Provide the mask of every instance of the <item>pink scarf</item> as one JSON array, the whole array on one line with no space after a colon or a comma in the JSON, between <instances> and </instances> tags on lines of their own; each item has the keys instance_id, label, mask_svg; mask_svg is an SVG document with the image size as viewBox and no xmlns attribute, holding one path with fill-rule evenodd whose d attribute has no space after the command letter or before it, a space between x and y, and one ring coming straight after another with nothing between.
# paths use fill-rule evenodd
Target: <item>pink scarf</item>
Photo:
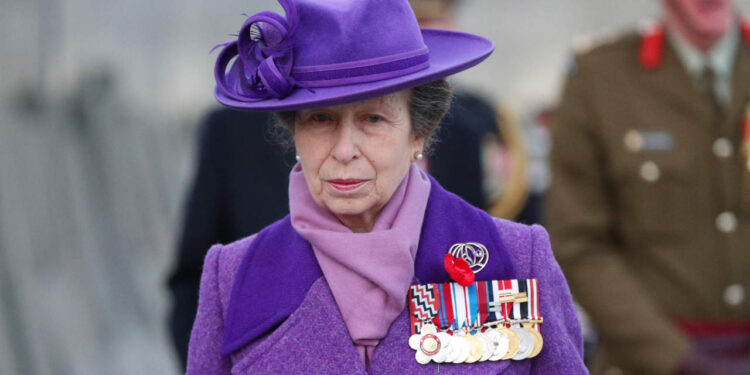
<instances>
[{"instance_id":1,"label":"pink scarf","mask_svg":"<svg viewBox=\"0 0 750 375\"><path fill-rule=\"evenodd\" d=\"M382 210L371 232L367 233L354 233L340 222L330 211L317 205L310 194L300 164L291 169L289 190L291 222L296 231L312 245L313 251L330 288L358 352L366 365L380 339L385 337L392 322L406 306L406 296L414 275L414 260L418 247L422 224L431 186L427 175L413 164L390 200Z\"/></svg>"}]
</instances>

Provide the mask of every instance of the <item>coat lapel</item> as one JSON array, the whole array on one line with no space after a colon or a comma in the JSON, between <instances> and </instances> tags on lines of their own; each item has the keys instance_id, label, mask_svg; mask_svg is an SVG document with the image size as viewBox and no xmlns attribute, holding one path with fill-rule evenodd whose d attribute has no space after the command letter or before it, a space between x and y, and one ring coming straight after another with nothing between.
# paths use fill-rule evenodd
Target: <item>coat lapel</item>
<instances>
[{"instance_id":1,"label":"coat lapel","mask_svg":"<svg viewBox=\"0 0 750 375\"><path fill-rule=\"evenodd\" d=\"M265 338L247 346L233 356L233 374L287 374L291 373L320 374L366 374L363 364L352 342L342 317L324 277L320 277L312 285L299 306L284 322Z\"/></svg>"}]
</instances>

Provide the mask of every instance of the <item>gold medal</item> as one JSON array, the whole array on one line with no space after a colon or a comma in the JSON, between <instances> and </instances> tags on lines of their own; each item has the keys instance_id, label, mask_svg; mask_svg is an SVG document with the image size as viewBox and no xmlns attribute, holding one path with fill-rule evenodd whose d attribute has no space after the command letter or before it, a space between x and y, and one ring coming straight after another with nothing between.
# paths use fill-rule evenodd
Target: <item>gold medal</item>
<instances>
[{"instance_id":1,"label":"gold medal","mask_svg":"<svg viewBox=\"0 0 750 375\"><path fill-rule=\"evenodd\" d=\"M537 356L541 351L543 347L543 339L541 334L538 330L534 329L531 323L524 323L523 326L532 336L534 340L534 347L531 353L527 358L533 358Z\"/></svg>"},{"instance_id":2,"label":"gold medal","mask_svg":"<svg viewBox=\"0 0 750 375\"><path fill-rule=\"evenodd\" d=\"M502 326L498 326L497 330L504 334L508 337L509 341L508 350L506 354L500 359L505 360L510 359L516 355L519 349L520 345L520 340L516 334L512 331L504 326L500 325Z\"/></svg>"},{"instance_id":3,"label":"gold medal","mask_svg":"<svg viewBox=\"0 0 750 375\"><path fill-rule=\"evenodd\" d=\"M482 356L484 352L484 347L481 341L477 338L470 334L466 334L465 339L470 343L470 352L468 357L464 363L473 363L478 361Z\"/></svg>"}]
</instances>

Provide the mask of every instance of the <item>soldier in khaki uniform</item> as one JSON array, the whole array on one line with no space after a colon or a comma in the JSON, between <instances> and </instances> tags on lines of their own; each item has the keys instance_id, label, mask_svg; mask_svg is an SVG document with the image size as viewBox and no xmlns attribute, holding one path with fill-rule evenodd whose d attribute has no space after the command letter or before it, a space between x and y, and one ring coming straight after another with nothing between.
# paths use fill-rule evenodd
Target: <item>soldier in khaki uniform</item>
<instances>
[{"instance_id":1,"label":"soldier in khaki uniform","mask_svg":"<svg viewBox=\"0 0 750 375\"><path fill-rule=\"evenodd\" d=\"M731 1L706 3L693 0L663 0L665 19L648 30L609 41L578 55L565 87L554 130L552 162L553 181L549 197L548 224L556 254L576 298L592 318L601 340L592 367L592 374L750 374L750 190L750 174L747 169L748 155L742 152L741 126L750 97L750 27L736 18Z\"/></svg>"}]
</instances>

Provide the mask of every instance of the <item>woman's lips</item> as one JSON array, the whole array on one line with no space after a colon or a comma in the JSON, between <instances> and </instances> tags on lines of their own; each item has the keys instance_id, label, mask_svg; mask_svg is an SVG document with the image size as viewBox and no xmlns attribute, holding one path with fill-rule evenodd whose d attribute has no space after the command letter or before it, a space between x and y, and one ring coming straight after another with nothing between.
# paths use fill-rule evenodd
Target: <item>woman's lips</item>
<instances>
[{"instance_id":1,"label":"woman's lips","mask_svg":"<svg viewBox=\"0 0 750 375\"><path fill-rule=\"evenodd\" d=\"M329 184L335 189L342 192L348 192L356 189L360 187L365 184L369 180L357 179L334 179L325 181Z\"/></svg>"}]
</instances>

